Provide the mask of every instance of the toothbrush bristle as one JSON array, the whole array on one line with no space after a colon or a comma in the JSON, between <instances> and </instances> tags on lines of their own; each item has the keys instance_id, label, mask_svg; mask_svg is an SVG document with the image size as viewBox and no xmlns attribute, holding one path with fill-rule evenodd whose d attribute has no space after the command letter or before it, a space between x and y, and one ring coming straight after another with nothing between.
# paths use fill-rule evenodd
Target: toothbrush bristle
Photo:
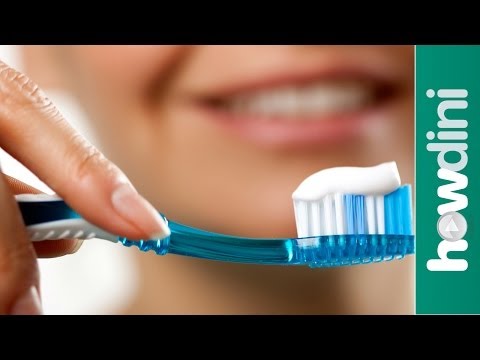
<instances>
[{"instance_id":1,"label":"toothbrush bristle","mask_svg":"<svg viewBox=\"0 0 480 360\"><path fill-rule=\"evenodd\" d=\"M307 237L328 235L381 234L412 235L411 196L411 189L409 185L404 185L389 194L383 195L354 195L337 193L328 195L317 201L294 200L294 206L298 237Z\"/></svg>"}]
</instances>

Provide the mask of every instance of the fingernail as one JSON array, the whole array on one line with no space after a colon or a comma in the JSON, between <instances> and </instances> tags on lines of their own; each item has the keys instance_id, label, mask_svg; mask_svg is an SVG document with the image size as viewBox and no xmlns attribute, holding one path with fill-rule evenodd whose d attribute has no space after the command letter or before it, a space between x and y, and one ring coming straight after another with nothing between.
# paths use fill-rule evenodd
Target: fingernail
<instances>
[{"instance_id":1,"label":"fingernail","mask_svg":"<svg viewBox=\"0 0 480 360\"><path fill-rule=\"evenodd\" d=\"M70 253L70 254L74 254L79 250L83 243L83 240L76 240L75 246L72 249Z\"/></svg>"},{"instance_id":2,"label":"fingernail","mask_svg":"<svg viewBox=\"0 0 480 360\"><path fill-rule=\"evenodd\" d=\"M150 239L160 239L170 235L170 230L165 222L152 205L135 190L131 184L127 183L122 183L112 192L112 202L113 206L119 215L129 222L133 224L149 236Z\"/></svg>"},{"instance_id":3,"label":"fingernail","mask_svg":"<svg viewBox=\"0 0 480 360\"><path fill-rule=\"evenodd\" d=\"M41 306L41 302L39 294L37 289L35 286L31 286L16 302L13 306L11 312L12 315L42 315L43 313Z\"/></svg>"}]
</instances>

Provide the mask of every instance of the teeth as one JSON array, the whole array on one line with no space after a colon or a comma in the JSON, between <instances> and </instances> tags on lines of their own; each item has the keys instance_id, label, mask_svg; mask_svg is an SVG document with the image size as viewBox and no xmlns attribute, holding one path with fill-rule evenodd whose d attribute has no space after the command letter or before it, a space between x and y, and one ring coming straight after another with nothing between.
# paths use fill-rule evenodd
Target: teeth
<instances>
[{"instance_id":1,"label":"teeth","mask_svg":"<svg viewBox=\"0 0 480 360\"><path fill-rule=\"evenodd\" d=\"M365 84L349 82L351 83L330 83L316 84L300 88L290 87L235 96L225 103L228 109L236 114L251 114L261 116L300 116L305 117L328 113L339 113L352 110L363 107L370 101L373 96L373 91L372 87Z\"/></svg>"}]
</instances>

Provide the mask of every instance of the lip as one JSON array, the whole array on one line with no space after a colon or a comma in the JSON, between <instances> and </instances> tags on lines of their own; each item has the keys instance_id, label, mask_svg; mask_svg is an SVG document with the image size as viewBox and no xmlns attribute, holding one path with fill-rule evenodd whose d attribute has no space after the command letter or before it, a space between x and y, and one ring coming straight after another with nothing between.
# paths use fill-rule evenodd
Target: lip
<instances>
[{"instance_id":1,"label":"lip","mask_svg":"<svg viewBox=\"0 0 480 360\"><path fill-rule=\"evenodd\" d=\"M225 84L209 91L188 97L194 110L200 113L202 117L232 135L261 146L295 148L330 146L336 144L341 144L363 136L370 126L380 118L388 118L389 106L400 88L391 75L371 69L356 67L333 67L328 69L314 69L310 71L287 72L268 75L251 81L239 82L235 84ZM252 92L286 86L298 86L317 81L330 81L339 79L343 80L354 79L374 83L387 90L387 95L370 105L360 109L343 113L318 115L307 120L301 119L291 119L270 117L266 118L250 114L236 114L211 105L211 99L226 98L248 92Z\"/></svg>"},{"instance_id":2,"label":"lip","mask_svg":"<svg viewBox=\"0 0 480 360\"><path fill-rule=\"evenodd\" d=\"M349 141L362 136L368 128L369 123L383 116L384 107L376 109L369 109L349 114L324 117L318 120L312 119L307 121L299 120L290 120L262 119L252 116L237 116L205 106L199 106L199 111L203 112L206 119L214 122L221 128L235 136L239 136L250 142L265 146L296 148L329 146L340 143Z\"/></svg>"}]
</instances>

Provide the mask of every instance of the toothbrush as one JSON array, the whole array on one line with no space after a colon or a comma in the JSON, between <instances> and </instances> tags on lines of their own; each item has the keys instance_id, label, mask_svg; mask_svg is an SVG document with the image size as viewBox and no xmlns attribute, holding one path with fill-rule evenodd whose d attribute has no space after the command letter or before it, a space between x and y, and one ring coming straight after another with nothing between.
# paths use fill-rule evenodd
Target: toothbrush
<instances>
[{"instance_id":1,"label":"toothbrush","mask_svg":"<svg viewBox=\"0 0 480 360\"><path fill-rule=\"evenodd\" d=\"M167 238L135 241L109 233L85 220L56 195L36 194L21 194L16 197L23 219L32 241L52 240L66 238L88 239L98 238L120 243L126 246L136 246L143 251L154 251L157 255L174 254L213 260L254 264L285 265L306 265L312 267L328 267L385 261L402 258L414 252L414 238L412 230L411 185L401 185L396 164L392 162L366 168L344 167L323 170L307 178L292 195L298 234L298 238L280 238L274 239L237 237L205 231L167 220L171 233Z\"/></svg>"}]
</instances>

